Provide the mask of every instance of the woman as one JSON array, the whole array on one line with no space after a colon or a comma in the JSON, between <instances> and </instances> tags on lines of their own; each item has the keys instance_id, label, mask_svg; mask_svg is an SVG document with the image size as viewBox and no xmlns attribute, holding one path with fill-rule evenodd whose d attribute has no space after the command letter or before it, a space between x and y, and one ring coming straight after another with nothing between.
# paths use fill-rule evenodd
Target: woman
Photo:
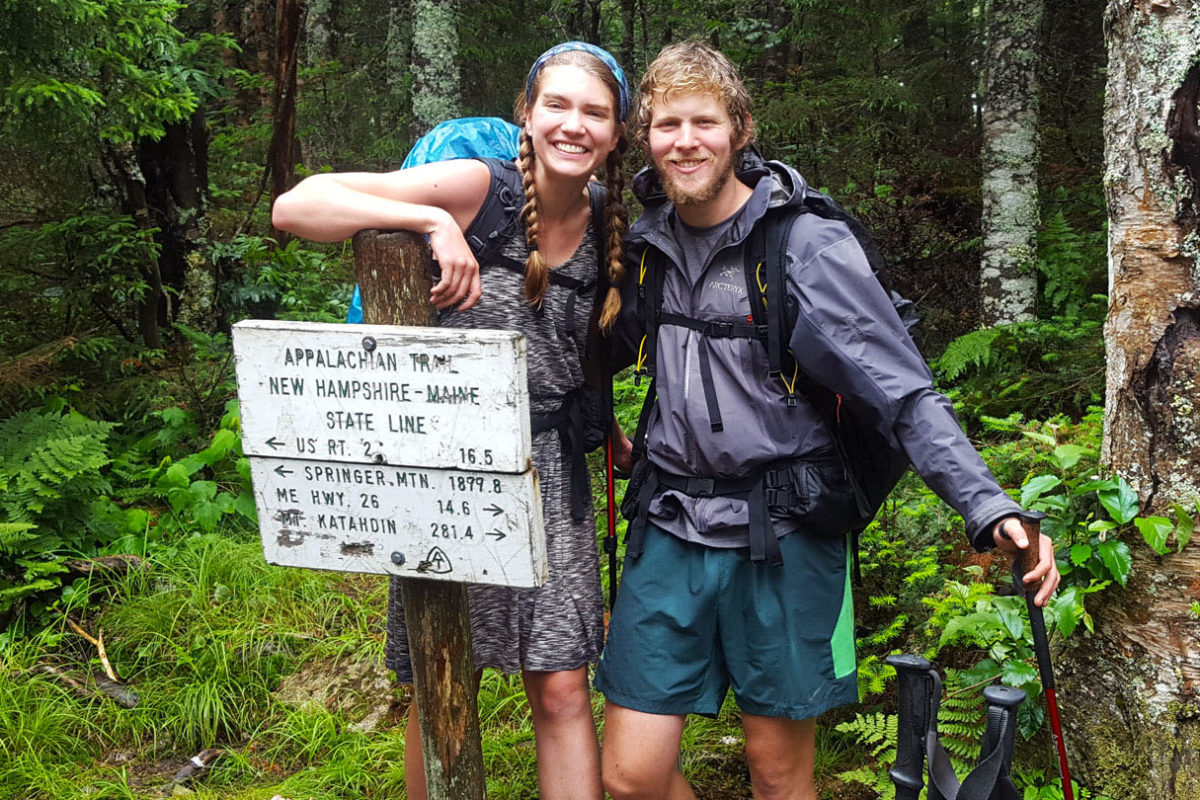
<instances>
[{"instance_id":1,"label":"woman","mask_svg":"<svg viewBox=\"0 0 1200 800\"><path fill-rule=\"evenodd\" d=\"M623 72L608 52L587 43L568 42L550 49L536 61L516 102L515 117L522 130L518 164L525 195L521 216L525 236L513 236L501 253L525 269L479 269L465 236L489 193L499 190L486 163L474 160L440 162L386 174L350 173L312 176L278 199L272 214L276 227L318 241L339 241L364 228L405 229L427 234L443 275L431 292L444 326L519 330L527 336L529 388L532 414L548 416L582 385L587 328L567 317L590 318L594 300L603 303L597 317L603 330L614 323L621 303L614 285L604 292L573 289L550 280L551 270L576 282L616 284L623 275L621 241L628 222L622 203L621 157L627 146L623 127L630 100ZM475 666L522 674L534 722L542 798L601 798L597 742L587 682L587 664L598 659L603 643L603 610L593 518L590 513L571 513L570 456L553 428L533 436L534 461L541 483L549 565L549 583L535 591L474 585L469 588ZM392 590L387 661L402 682L412 682L403 613ZM416 715L410 713L405 758L409 798L426 797ZM602 165L607 179L603 232L593 226L588 181Z\"/></svg>"}]
</instances>

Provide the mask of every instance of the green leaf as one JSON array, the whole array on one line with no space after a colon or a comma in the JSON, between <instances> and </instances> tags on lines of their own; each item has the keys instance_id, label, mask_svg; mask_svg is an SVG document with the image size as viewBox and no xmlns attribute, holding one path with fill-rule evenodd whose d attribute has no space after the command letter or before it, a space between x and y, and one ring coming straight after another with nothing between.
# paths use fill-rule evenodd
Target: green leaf
<instances>
[{"instance_id":1,"label":"green leaf","mask_svg":"<svg viewBox=\"0 0 1200 800\"><path fill-rule=\"evenodd\" d=\"M1051 608L1057 620L1060 633L1065 638L1072 634L1078 623L1083 610L1082 604L1078 602L1078 593L1074 587L1070 587L1052 600Z\"/></svg>"},{"instance_id":2,"label":"green leaf","mask_svg":"<svg viewBox=\"0 0 1200 800\"><path fill-rule=\"evenodd\" d=\"M1010 686L1019 687L1025 684L1038 681L1039 677L1035 668L1022 660L1011 659L1004 662L1001 666L1001 679L1003 683Z\"/></svg>"},{"instance_id":3,"label":"green leaf","mask_svg":"<svg viewBox=\"0 0 1200 800\"><path fill-rule=\"evenodd\" d=\"M1029 507L1032 502L1048 491L1058 486L1062 483L1061 479L1056 476L1050 475L1039 475L1031 479L1022 487L1020 504L1024 507Z\"/></svg>"},{"instance_id":4,"label":"green leaf","mask_svg":"<svg viewBox=\"0 0 1200 800\"><path fill-rule=\"evenodd\" d=\"M1072 546L1070 550L1070 561L1077 566L1085 563L1091 556L1093 552L1091 545L1080 543Z\"/></svg>"},{"instance_id":5,"label":"green leaf","mask_svg":"<svg viewBox=\"0 0 1200 800\"><path fill-rule=\"evenodd\" d=\"M1147 544L1159 555L1164 555L1170 551L1166 543L1175 526L1168 518L1154 516L1135 518L1135 523Z\"/></svg>"},{"instance_id":6,"label":"green leaf","mask_svg":"<svg viewBox=\"0 0 1200 800\"><path fill-rule=\"evenodd\" d=\"M1192 517L1182 505L1176 503L1171 506L1176 518L1176 528L1177 552L1182 552L1184 548L1188 545L1193 535L1195 523Z\"/></svg>"},{"instance_id":7,"label":"green leaf","mask_svg":"<svg viewBox=\"0 0 1200 800\"><path fill-rule=\"evenodd\" d=\"M167 470L157 481L158 486L164 488L184 488L188 486L190 482L190 473L186 467L180 463L174 463Z\"/></svg>"},{"instance_id":8,"label":"green leaf","mask_svg":"<svg viewBox=\"0 0 1200 800\"><path fill-rule=\"evenodd\" d=\"M1000 619L1003 624L1012 638L1019 641L1023 640L1025 628L1024 621L1020 614L1013 610L1001 608L997 610Z\"/></svg>"},{"instance_id":9,"label":"green leaf","mask_svg":"<svg viewBox=\"0 0 1200 800\"><path fill-rule=\"evenodd\" d=\"M1081 456L1088 451L1086 448L1076 445L1067 444L1056 447L1053 452L1055 461L1060 470L1064 471L1069 470L1077 464Z\"/></svg>"},{"instance_id":10,"label":"green leaf","mask_svg":"<svg viewBox=\"0 0 1200 800\"><path fill-rule=\"evenodd\" d=\"M1114 578L1120 585L1125 586L1132 568L1132 560L1129 548L1124 542L1116 539L1109 539L1097 545L1101 560Z\"/></svg>"},{"instance_id":11,"label":"green leaf","mask_svg":"<svg viewBox=\"0 0 1200 800\"><path fill-rule=\"evenodd\" d=\"M1117 523L1124 524L1132 521L1139 511L1139 499L1137 494L1123 478L1118 478L1118 486L1113 489L1105 489L1098 492L1101 503Z\"/></svg>"}]
</instances>

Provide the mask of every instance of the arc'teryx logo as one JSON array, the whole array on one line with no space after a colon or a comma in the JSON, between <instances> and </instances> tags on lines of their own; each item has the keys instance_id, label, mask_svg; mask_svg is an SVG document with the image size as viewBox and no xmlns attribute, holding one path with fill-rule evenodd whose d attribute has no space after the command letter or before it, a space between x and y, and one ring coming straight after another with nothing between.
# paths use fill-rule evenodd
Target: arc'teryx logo
<instances>
[{"instance_id":1,"label":"arc'teryx logo","mask_svg":"<svg viewBox=\"0 0 1200 800\"><path fill-rule=\"evenodd\" d=\"M733 293L740 297L746 295L746 288L738 280L741 270L736 266L728 266L721 269L718 278L709 281L706 288L713 290Z\"/></svg>"}]
</instances>

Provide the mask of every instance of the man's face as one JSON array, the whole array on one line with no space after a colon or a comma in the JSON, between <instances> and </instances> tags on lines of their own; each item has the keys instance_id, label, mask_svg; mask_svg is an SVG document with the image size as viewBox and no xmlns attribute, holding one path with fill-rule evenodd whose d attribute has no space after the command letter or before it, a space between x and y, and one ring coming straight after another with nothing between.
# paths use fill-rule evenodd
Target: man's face
<instances>
[{"instance_id":1,"label":"man's face","mask_svg":"<svg viewBox=\"0 0 1200 800\"><path fill-rule=\"evenodd\" d=\"M730 181L734 173L733 157L746 143L733 141L733 125L724 104L718 96L705 92L686 94L669 94L656 100L653 105L647 140L649 153L669 199L678 207L718 205L732 189Z\"/></svg>"}]
</instances>

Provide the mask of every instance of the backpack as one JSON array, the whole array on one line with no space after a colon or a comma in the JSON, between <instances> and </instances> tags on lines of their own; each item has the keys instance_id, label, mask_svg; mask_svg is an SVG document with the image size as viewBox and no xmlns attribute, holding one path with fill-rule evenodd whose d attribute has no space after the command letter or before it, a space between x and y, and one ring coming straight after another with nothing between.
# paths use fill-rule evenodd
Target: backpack
<instances>
[{"instance_id":1,"label":"backpack","mask_svg":"<svg viewBox=\"0 0 1200 800\"><path fill-rule=\"evenodd\" d=\"M401 170L433 162L464 158L493 158L509 161L518 155L520 129L511 123L496 117L463 117L444 121L419 138L404 159ZM356 284L346 319L346 323L362 323L363 317L360 289ZM501 220L497 218L493 223L492 231L499 231Z\"/></svg>"},{"instance_id":2,"label":"backpack","mask_svg":"<svg viewBox=\"0 0 1200 800\"><path fill-rule=\"evenodd\" d=\"M478 158L490 169L491 187L475 219L464 235L481 268L501 268L524 274L524 264L501 254L513 236L524 236L520 216L525 197L520 173L514 161L518 153L520 128L496 117L466 117L443 121L418 140L405 158L402 169L433 162L461 158ZM602 356L608 351L600 345L598 323L600 304L608 287L607 270L598 269L597 276L585 282L552 270L548 281L569 291L566 304L566 333L572 337L576 331L575 308L577 295L594 289L596 301L589 324L587 351L602 366L586 371L585 384L564 397L557 410L531 413L531 434L555 428L563 441L564 469L571 478L571 512L576 521L585 518L591 501L585 454L605 443L611 429L612 405L610 372ZM604 230L604 195L598 183L588 184L593 228ZM360 289L356 285L346 323L361 323L363 319ZM605 264L605 236L600 235L600 264Z\"/></svg>"},{"instance_id":3,"label":"backpack","mask_svg":"<svg viewBox=\"0 0 1200 800\"><path fill-rule=\"evenodd\" d=\"M828 390L800 370L787 345L799 311L784 290L787 246L795 220L807 212L846 224L866 256L875 277L888 294L910 337L919 345L921 333L914 304L891 289L884 257L864 226L826 194L809 190L800 209L771 209L753 229L745 247L744 274L752 310L763 310L763 314L748 316L745 324L693 320L661 311L665 256L655 248L649 247L639 272L637 316L645 331L635 374L635 384L645 375L653 378L658 324L664 320L699 331L703 336L757 339L767 351L770 376L783 382L788 406L796 406L796 394L803 396L817 411L831 432L837 461L852 502L851 507L827 513L811 513L814 525L833 518L852 532L854 581L861 584L857 541L909 464L907 455L857 418L854 400ZM766 508L755 508L756 500L772 508L787 507L787 500L772 502L772 498L787 497L786 487L797 467L769 463L757 472L741 478L709 481L709 493L747 500L750 505L751 559L778 558L772 535L755 537L755 525L770 525ZM655 484L691 493L687 481L671 481L655 475L648 482L644 470L631 483L621 510L631 522L632 537L638 539ZM644 463L648 419L656 398L652 381L641 410L634 442L635 459ZM710 421L715 432L723 428L715 402L709 402ZM702 382L711 382L704 372L701 358ZM711 385L705 385L706 398L711 397ZM640 540L633 544L635 555L639 550Z\"/></svg>"}]
</instances>

